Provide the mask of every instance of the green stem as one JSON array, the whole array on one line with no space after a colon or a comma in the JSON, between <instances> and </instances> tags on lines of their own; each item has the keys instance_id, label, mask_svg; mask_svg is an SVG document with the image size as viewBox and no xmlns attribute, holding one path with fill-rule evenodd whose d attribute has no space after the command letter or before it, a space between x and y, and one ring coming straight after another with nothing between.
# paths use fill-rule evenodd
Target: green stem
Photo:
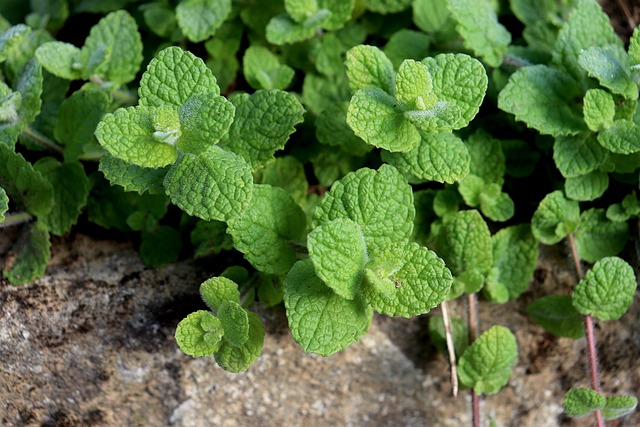
<instances>
[{"instance_id":1,"label":"green stem","mask_svg":"<svg viewBox=\"0 0 640 427\"><path fill-rule=\"evenodd\" d=\"M5 219L2 221L0 221L0 228L5 228L18 225L29 221L33 219L33 216L27 212L18 212L10 214L5 214Z\"/></svg>"},{"instance_id":2,"label":"green stem","mask_svg":"<svg viewBox=\"0 0 640 427\"><path fill-rule=\"evenodd\" d=\"M49 150L54 151L60 154L63 154L64 148L58 144L44 135L28 126L26 126L22 133L26 136L30 137L32 139Z\"/></svg>"}]
</instances>

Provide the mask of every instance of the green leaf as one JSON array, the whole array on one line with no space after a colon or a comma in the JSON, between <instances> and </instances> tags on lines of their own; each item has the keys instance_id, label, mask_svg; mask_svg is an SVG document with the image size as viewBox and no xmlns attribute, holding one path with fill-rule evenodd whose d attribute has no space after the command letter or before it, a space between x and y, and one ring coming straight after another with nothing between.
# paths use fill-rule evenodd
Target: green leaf
<instances>
[{"instance_id":1,"label":"green leaf","mask_svg":"<svg viewBox=\"0 0 640 427\"><path fill-rule=\"evenodd\" d=\"M60 236L70 231L72 226L76 223L79 216L87 201L90 185L82 165L78 162L61 163L51 157L47 157L38 161L34 166L34 170L38 171L50 183L53 190L53 207L46 215L39 218L52 234Z\"/></svg>"},{"instance_id":2,"label":"green leaf","mask_svg":"<svg viewBox=\"0 0 640 427\"><path fill-rule=\"evenodd\" d=\"M164 225L160 225L155 227L152 231L143 230L141 244L139 250L142 261L148 266L156 268L168 264L177 260L182 246L181 241L181 235L179 231L169 226Z\"/></svg>"},{"instance_id":3,"label":"green leaf","mask_svg":"<svg viewBox=\"0 0 640 427\"><path fill-rule=\"evenodd\" d=\"M269 22L266 28L266 37L269 42L275 45L284 45L299 42L313 38L322 26L329 21L330 15L330 11L326 9L320 9L312 16L300 23L296 22L289 16L284 14L273 17Z\"/></svg>"},{"instance_id":4,"label":"green leaf","mask_svg":"<svg viewBox=\"0 0 640 427\"><path fill-rule=\"evenodd\" d=\"M217 314L219 319L222 324L224 331L224 341L234 347L239 347L244 345L249 338L249 330L250 326L249 319L249 313L237 302L230 300L225 300L219 307Z\"/></svg>"},{"instance_id":5,"label":"green leaf","mask_svg":"<svg viewBox=\"0 0 640 427\"><path fill-rule=\"evenodd\" d=\"M606 397L606 402L604 408L602 408L602 413L604 420L612 420L628 414L634 411L637 405L638 401L635 396L621 395L613 396Z\"/></svg>"},{"instance_id":6,"label":"green leaf","mask_svg":"<svg viewBox=\"0 0 640 427\"><path fill-rule=\"evenodd\" d=\"M395 96L395 72L392 64L388 57L378 48L374 46L364 45L360 45L354 47L347 52L345 64L350 87L353 93L361 89L374 88L380 89L391 96Z\"/></svg>"},{"instance_id":7,"label":"green leaf","mask_svg":"<svg viewBox=\"0 0 640 427\"><path fill-rule=\"evenodd\" d=\"M368 261L367 248L361 228L358 224L347 218L339 218L323 224L315 228L308 236L308 244L309 256L313 263L316 275L330 288L341 297L352 300L359 291L365 265Z\"/></svg>"},{"instance_id":8,"label":"green leaf","mask_svg":"<svg viewBox=\"0 0 640 427\"><path fill-rule=\"evenodd\" d=\"M220 90L213 74L200 58L178 47L168 47L161 51L151 61L141 79L139 91L140 105L145 106L159 107L165 105L171 105L178 109L192 96L196 94L207 94L220 95Z\"/></svg>"},{"instance_id":9,"label":"green leaf","mask_svg":"<svg viewBox=\"0 0 640 427\"><path fill-rule=\"evenodd\" d=\"M583 112L585 121L590 130L594 132L606 129L612 126L615 113L615 103L611 94L601 89L589 89L586 93L583 102Z\"/></svg>"},{"instance_id":10,"label":"green leaf","mask_svg":"<svg viewBox=\"0 0 640 427\"><path fill-rule=\"evenodd\" d=\"M114 112L105 115L96 128L95 135L101 145L113 156L135 165L148 168L160 168L174 163L179 156L174 145L157 140L154 136L156 129L154 125L155 109L143 106L136 107L120 108Z\"/></svg>"},{"instance_id":11,"label":"green leaf","mask_svg":"<svg viewBox=\"0 0 640 427\"><path fill-rule=\"evenodd\" d=\"M348 218L360 225L369 251L374 251L391 243L407 240L411 236L415 214L411 188L402 176L393 166L383 165L377 171L367 168L360 169L347 175L339 181L335 182L315 211L313 221L315 227L329 222L338 218Z\"/></svg>"},{"instance_id":12,"label":"green leaf","mask_svg":"<svg viewBox=\"0 0 640 427\"><path fill-rule=\"evenodd\" d=\"M594 262L604 257L616 255L621 252L629 238L629 230L626 222L614 222L607 219L604 209L589 209L581 214L579 226L575 232L575 238L576 244L580 258L588 262Z\"/></svg>"},{"instance_id":13,"label":"green leaf","mask_svg":"<svg viewBox=\"0 0 640 427\"><path fill-rule=\"evenodd\" d=\"M640 64L640 31L637 26L634 30L629 43L629 48L628 52L630 61L633 66Z\"/></svg>"},{"instance_id":14,"label":"green leaf","mask_svg":"<svg viewBox=\"0 0 640 427\"><path fill-rule=\"evenodd\" d=\"M531 222L532 232L535 238L542 243L548 245L552 245L558 243L565 237L576 229L580 220L580 212L578 202L566 199L561 191L554 191L546 196L540 203L533 215Z\"/></svg>"},{"instance_id":15,"label":"green leaf","mask_svg":"<svg viewBox=\"0 0 640 427\"><path fill-rule=\"evenodd\" d=\"M574 388L569 389L564 400L564 410L567 415L571 417L581 417L589 414L597 410L604 408L606 401L605 397L592 389L586 388Z\"/></svg>"},{"instance_id":16,"label":"green leaf","mask_svg":"<svg viewBox=\"0 0 640 427\"><path fill-rule=\"evenodd\" d=\"M9 200L7 195L5 191L1 186L0 189L0 222L2 222L5 218L5 214L8 210L8 206Z\"/></svg>"},{"instance_id":17,"label":"green leaf","mask_svg":"<svg viewBox=\"0 0 640 427\"><path fill-rule=\"evenodd\" d=\"M293 94L278 90L258 90L252 95L242 94L231 99L236 108L235 119L229 131L223 139L220 145L242 156L254 169L272 159L276 151L282 149L290 136L295 130L294 126L302 122L304 110L300 103Z\"/></svg>"},{"instance_id":18,"label":"green leaf","mask_svg":"<svg viewBox=\"0 0 640 427\"><path fill-rule=\"evenodd\" d=\"M373 312L359 295L352 300L347 300L337 295L320 280L315 274L311 260L304 260L296 263L286 277L284 284L284 300L289 324L294 340L307 352L328 356L345 348L357 340L368 330Z\"/></svg>"},{"instance_id":19,"label":"green leaf","mask_svg":"<svg viewBox=\"0 0 640 427\"><path fill-rule=\"evenodd\" d=\"M58 29L62 26L69 15L69 5L67 4L67 0L32 0L30 3L32 13L25 18L27 23L41 22L50 30L54 30Z\"/></svg>"},{"instance_id":20,"label":"green leaf","mask_svg":"<svg viewBox=\"0 0 640 427\"><path fill-rule=\"evenodd\" d=\"M81 51L80 49L71 44L57 41L53 41L44 44L35 50L35 56L43 68L52 74L58 77L69 80L76 80L82 78L82 64L78 62Z\"/></svg>"},{"instance_id":21,"label":"green leaf","mask_svg":"<svg viewBox=\"0 0 640 427\"><path fill-rule=\"evenodd\" d=\"M20 285L27 284L44 275L46 268L51 256L50 251L51 244L49 238L49 234L45 226L38 222L26 226L9 252L8 259L14 262L5 262L3 273L6 278L14 285Z\"/></svg>"},{"instance_id":22,"label":"green leaf","mask_svg":"<svg viewBox=\"0 0 640 427\"><path fill-rule=\"evenodd\" d=\"M316 137L321 144L340 147L345 151L356 156L363 156L373 150L373 146L366 143L360 138L354 134L353 130L349 126L346 121L348 106L349 104L345 102L340 102L327 105L316 119L315 123L316 127Z\"/></svg>"},{"instance_id":23,"label":"green leaf","mask_svg":"<svg viewBox=\"0 0 640 427\"><path fill-rule=\"evenodd\" d=\"M222 92L225 92L236 79L240 64L237 57L243 34L244 27L236 20L232 21L226 21L216 32L216 36L208 40L205 44L205 48L210 56L206 64L213 72L217 79L217 83L220 87Z\"/></svg>"},{"instance_id":24,"label":"green leaf","mask_svg":"<svg viewBox=\"0 0 640 427\"><path fill-rule=\"evenodd\" d=\"M487 287L498 284L508 290L508 299L514 299L527 290L537 264L539 251L537 242L532 235L529 224L519 224L521 225L510 226L502 229L492 236L493 258L492 268L498 272L489 276Z\"/></svg>"},{"instance_id":25,"label":"green leaf","mask_svg":"<svg viewBox=\"0 0 640 427\"><path fill-rule=\"evenodd\" d=\"M602 46L595 46L584 50L580 52L579 61L580 66L587 71L588 75L598 80L601 85L611 90L611 92L622 95L626 98L633 100L638 99L638 87L633 79L630 68L629 59L623 47L619 44Z\"/></svg>"},{"instance_id":26,"label":"green leaf","mask_svg":"<svg viewBox=\"0 0 640 427\"><path fill-rule=\"evenodd\" d=\"M382 14L386 14L395 13L401 12L409 7L411 3L411 0L369 0L366 4L368 10Z\"/></svg>"},{"instance_id":27,"label":"green leaf","mask_svg":"<svg viewBox=\"0 0 640 427\"><path fill-rule=\"evenodd\" d=\"M334 105L340 102L349 101L351 94L347 80L343 78L336 80L332 78L321 76L308 72L305 76L302 89L302 100L306 108L313 114L318 115L329 106Z\"/></svg>"},{"instance_id":28,"label":"green leaf","mask_svg":"<svg viewBox=\"0 0 640 427\"><path fill-rule=\"evenodd\" d=\"M236 347L223 340L219 350L215 354L215 359L219 366L228 372L237 373L245 371L261 354L264 341L264 326L258 316L251 312L247 312L249 322L248 339L242 346Z\"/></svg>"},{"instance_id":29,"label":"green leaf","mask_svg":"<svg viewBox=\"0 0 640 427\"><path fill-rule=\"evenodd\" d=\"M213 254L217 254L224 250L230 250L233 246L232 239L230 235L226 233L227 228L226 223L219 221L198 221L195 226L190 235L191 242L194 248L194 258L200 258L205 257Z\"/></svg>"},{"instance_id":30,"label":"green leaf","mask_svg":"<svg viewBox=\"0 0 640 427\"><path fill-rule=\"evenodd\" d=\"M284 0L284 6L286 11L291 17L291 18L297 22L302 22L308 18L312 16L317 12L318 8L317 0Z\"/></svg>"},{"instance_id":31,"label":"green leaf","mask_svg":"<svg viewBox=\"0 0 640 427\"><path fill-rule=\"evenodd\" d=\"M213 220L226 221L233 217L240 215L246 208L251 198L253 183L250 167L241 157L217 146L213 146L207 150L197 155L187 153L181 156L175 164L169 170L164 180L164 186L167 194L175 204L188 214L206 220Z\"/></svg>"},{"instance_id":32,"label":"green leaf","mask_svg":"<svg viewBox=\"0 0 640 427\"><path fill-rule=\"evenodd\" d=\"M442 302L448 294L452 284L452 278L451 273L443 261L431 250L412 242L407 244L403 243L393 244L379 250L365 267L366 284L364 288L364 296L368 303L378 312L392 316L412 317L427 313Z\"/></svg>"},{"instance_id":33,"label":"green leaf","mask_svg":"<svg viewBox=\"0 0 640 427\"><path fill-rule=\"evenodd\" d=\"M51 185L43 175L38 171L18 153L16 153L10 148L0 143L0 185L17 205L18 209L25 209L32 214L40 218L45 217L50 211L54 202L53 199L53 190Z\"/></svg>"},{"instance_id":34,"label":"green leaf","mask_svg":"<svg viewBox=\"0 0 640 427\"><path fill-rule=\"evenodd\" d=\"M436 33L446 28L450 21L450 13L448 7L448 3L441 0L414 0L412 4L413 10L413 20L417 27L427 33Z\"/></svg>"},{"instance_id":35,"label":"green leaf","mask_svg":"<svg viewBox=\"0 0 640 427\"><path fill-rule=\"evenodd\" d=\"M553 148L553 158L556 165L562 175L566 178L571 178L586 174L597 170L605 161L607 157L607 151L601 146L593 135L589 133L583 133L572 136L560 136L556 138Z\"/></svg>"},{"instance_id":36,"label":"green leaf","mask_svg":"<svg viewBox=\"0 0 640 427\"><path fill-rule=\"evenodd\" d=\"M190 314L184 319L178 323L175 334L175 338L178 345L184 353L193 357L201 357L210 356L220 348L224 331L221 323L211 312L203 310L199 310Z\"/></svg>"},{"instance_id":37,"label":"green leaf","mask_svg":"<svg viewBox=\"0 0 640 427\"><path fill-rule=\"evenodd\" d=\"M235 248L244 254L246 259L258 270L269 274L285 274L297 260L297 255L289 242L301 239L306 227L306 215L285 190L267 185L254 185L251 203L228 222L228 232L232 235Z\"/></svg>"},{"instance_id":38,"label":"green leaf","mask_svg":"<svg viewBox=\"0 0 640 427\"><path fill-rule=\"evenodd\" d=\"M144 6L143 13L144 22L149 29L158 36L172 40L182 38L182 34L178 27L175 11L169 4L165 4L158 2L148 3Z\"/></svg>"},{"instance_id":39,"label":"green leaf","mask_svg":"<svg viewBox=\"0 0 640 427\"><path fill-rule=\"evenodd\" d=\"M527 307L527 312L533 321L545 329L545 331L557 336L578 339L584 336L583 317L573 306L572 301L570 296L562 295L549 295L541 298L531 303Z\"/></svg>"},{"instance_id":40,"label":"green leaf","mask_svg":"<svg viewBox=\"0 0 640 427\"><path fill-rule=\"evenodd\" d=\"M234 120L235 106L224 97L210 94L194 94L178 110L180 136L177 145L180 150L197 154L221 140L229 130Z\"/></svg>"},{"instance_id":41,"label":"green leaf","mask_svg":"<svg viewBox=\"0 0 640 427\"><path fill-rule=\"evenodd\" d=\"M468 329L466 321L456 316L450 316L451 332L455 353L458 358L462 355L468 346ZM442 316L438 315L432 315L429 317L428 324L429 336L431 341L440 353L447 355L447 346L445 330Z\"/></svg>"},{"instance_id":42,"label":"green leaf","mask_svg":"<svg viewBox=\"0 0 640 427\"><path fill-rule=\"evenodd\" d=\"M481 57L490 66L499 67L511 41L511 35L503 25L499 23L494 8L489 0L448 0L449 9L453 18L457 21L456 29L464 39L465 47L472 50L475 54Z\"/></svg>"},{"instance_id":43,"label":"green leaf","mask_svg":"<svg viewBox=\"0 0 640 427\"><path fill-rule=\"evenodd\" d=\"M215 312L219 312L223 307L226 301L230 301L240 304L240 295L237 284L233 281L225 277L212 277L201 284L199 289L200 295L209 308Z\"/></svg>"},{"instance_id":44,"label":"green leaf","mask_svg":"<svg viewBox=\"0 0 640 427\"><path fill-rule=\"evenodd\" d=\"M502 186L506 169L506 162L501 143L499 140L492 138L490 134L483 130L478 130L471 135L466 141L466 146L469 152L470 158L470 162L469 173L477 176L483 179L487 183L496 183Z\"/></svg>"},{"instance_id":45,"label":"green leaf","mask_svg":"<svg viewBox=\"0 0 640 427\"><path fill-rule=\"evenodd\" d=\"M405 59L421 60L429 55L429 48L432 38L423 32L406 29L400 29L390 37L383 50L385 54L391 61L395 68L398 68Z\"/></svg>"},{"instance_id":46,"label":"green leaf","mask_svg":"<svg viewBox=\"0 0 640 427\"><path fill-rule=\"evenodd\" d=\"M430 109L435 103L435 96L433 93L433 83L428 68L425 64L410 59L403 61L398 70L396 77L396 84L395 91L396 97L404 106L407 110L423 110Z\"/></svg>"},{"instance_id":47,"label":"green leaf","mask_svg":"<svg viewBox=\"0 0 640 427\"><path fill-rule=\"evenodd\" d=\"M478 394L493 394L497 392L507 383L518 354L516 338L508 329L501 326L494 326L485 332L465 350L459 362L458 376L462 385L472 388Z\"/></svg>"},{"instance_id":48,"label":"green leaf","mask_svg":"<svg viewBox=\"0 0 640 427\"><path fill-rule=\"evenodd\" d=\"M630 120L626 120L615 120L612 126L598 134L598 142L605 148L614 153L623 154L630 154L640 152L640 127Z\"/></svg>"},{"instance_id":49,"label":"green leaf","mask_svg":"<svg viewBox=\"0 0 640 427\"><path fill-rule=\"evenodd\" d=\"M147 191L152 194L157 194L164 193L163 181L168 171L169 167L157 168L146 168L131 164L108 154L105 154L100 158L99 169L109 181L113 185L118 185L123 187L125 191L134 191L141 194Z\"/></svg>"},{"instance_id":50,"label":"green leaf","mask_svg":"<svg viewBox=\"0 0 640 427\"><path fill-rule=\"evenodd\" d=\"M181 0L176 9L176 16L178 24L183 33L190 41L195 43L203 41L214 35L216 31L228 17L231 12L231 0Z\"/></svg>"},{"instance_id":51,"label":"green leaf","mask_svg":"<svg viewBox=\"0 0 640 427\"><path fill-rule=\"evenodd\" d=\"M299 203L306 198L309 186L305 173L303 164L293 156L277 157L275 161L268 163L262 171L262 180L260 183L282 188L287 191L296 202Z\"/></svg>"},{"instance_id":52,"label":"green leaf","mask_svg":"<svg viewBox=\"0 0 640 427\"><path fill-rule=\"evenodd\" d=\"M35 59L31 59L20 70L14 83L14 90L21 94L21 102L18 109L18 114L21 124L26 125L32 123L41 111L42 101L41 97L43 92L43 81L42 68Z\"/></svg>"},{"instance_id":53,"label":"green leaf","mask_svg":"<svg viewBox=\"0 0 640 427\"><path fill-rule=\"evenodd\" d=\"M5 61L7 57L8 53L13 47L17 45L27 36L31 33L31 29L29 26L22 24L18 24L11 27L5 31L0 34L0 63Z\"/></svg>"},{"instance_id":54,"label":"green leaf","mask_svg":"<svg viewBox=\"0 0 640 427\"><path fill-rule=\"evenodd\" d=\"M290 67L281 63L277 56L268 49L261 46L251 46L244 52L243 63L243 71L246 81L255 89L284 89L291 84L294 76L294 70Z\"/></svg>"},{"instance_id":55,"label":"green leaf","mask_svg":"<svg viewBox=\"0 0 640 427\"><path fill-rule=\"evenodd\" d=\"M616 320L623 316L632 303L637 284L635 275L630 265L618 257L607 257L599 260L578 284L572 295L572 301L574 306L581 314L593 316L601 320Z\"/></svg>"},{"instance_id":56,"label":"green leaf","mask_svg":"<svg viewBox=\"0 0 640 427\"><path fill-rule=\"evenodd\" d=\"M104 67L104 72L96 73L105 80L110 81L117 85L121 85L134 80L143 60L142 52L143 48L141 39L135 19L126 10L121 10L110 13L99 21L91 30L80 53L79 59L86 66L90 60L90 56L101 49L105 49L109 52L108 59ZM91 71L89 66L84 71ZM86 74L82 77L89 78Z\"/></svg>"},{"instance_id":57,"label":"green leaf","mask_svg":"<svg viewBox=\"0 0 640 427\"><path fill-rule=\"evenodd\" d=\"M560 31L553 49L553 62L567 70L571 77L580 81L584 81L584 72L579 64L580 53L593 46L605 46L611 44L623 45L620 39L616 34L608 17L602 10L596 0L587 0L578 2Z\"/></svg>"},{"instance_id":58,"label":"green leaf","mask_svg":"<svg viewBox=\"0 0 640 427\"><path fill-rule=\"evenodd\" d=\"M608 174L606 172L598 171L594 171L587 174L569 178L566 179L565 186L565 192L568 198L580 201L592 201L599 198L606 190L609 184Z\"/></svg>"},{"instance_id":59,"label":"green leaf","mask_svg":"<svg viewBox=\"0 0 640 427\"><path fill-rule=\"evenodd\" d=\"M515 115L517 120L525 122L528 127L536 129L543 134L556 135L574 135L586 129L582 116L582 112L578 104L573 102L573 99L580 95L580 89L576 82L562 71L543 65L536 65L520 68L511 76L508 83L500 93L498 97L498 106L502 110Z\"/></svg>"},{"instance_id":60,"label":"green leaf","mask_svg":"<svg viewBox=\"0 0 640 427\"><path fill-rule=\"evenodd\" d=\"M499 222L506 221L513 217L515 209L514 203L508 194L501 192L496 195L489 195L485 193L480 194L480 210L484 216L494 221Z\"/></svg>"}]
</instances>

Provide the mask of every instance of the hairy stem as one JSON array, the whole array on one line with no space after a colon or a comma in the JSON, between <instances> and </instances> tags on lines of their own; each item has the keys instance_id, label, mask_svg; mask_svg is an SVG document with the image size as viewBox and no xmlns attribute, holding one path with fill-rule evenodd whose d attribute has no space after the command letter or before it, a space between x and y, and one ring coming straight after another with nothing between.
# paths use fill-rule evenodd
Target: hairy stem
<instances>
[{"instance_id":1,"label":"hairy stem","mask_svg":"<svg viewBox=\"0 0 640 427\"><path fill-rule=\"evenodd\" d=\"M468 335L470 345L477 338L478 328L477 303L477 297L475 293L468 294L468 319L469 331ZM472 406L472 427L480 427L481 420L480 419L480 404L479 397L472 388L471 390Z\"/></svg>"},{"instance_id":2,"label":"hairy stem","mask_svg":"<svg viewBox=\"0 0 640 427\"><path fill-rule=\"evenodd\" d=\"M29 137L39 144L48 149L56 152L60 154L63 154L64 149L58 144L44 135L28 126L26 126L22 132L24 135Z\"/></svg>"},{"instance_id":3,"label":"hairy stem","mask_svg":"<svg viewBox=\"0 0 640 427\"><path fill-rule=\"evenodd\" d=\"M597 362L597 352L595 336L592 317L588 315L584 317L584 327L587 344L588 362L590 374L590 380L592 389L599 393L601 389L600 384ZM579 257L575 240L573 234L569 234L567 238L579 282L584 276L584 272ZM597 427L604 427L604 423L601 411L596 409L595 414Z\"/></svg>"},{"instance_id":4,"label":"hairy stem","mask_svg":"<svg viewBox=\"0 0 640 427\"><path fill-rule=\"evenodd\" d=\"M443 319L444 328L450 367L450 373L454 399L458 394L458 383L456 362L455 349L453 340L452 335L452 329L450 319L448 312L448 306L446 301L441 302L441 308Z\"/></svg>"},{"instance_id":5,"label":"hairy stem","mask_svg":"<svg viewBox=\"0 0 640 427\"><path fill-rule=\"evenodd\" d=\"M33 216L27 212L15 212L17 213L5 214L5 219L0 222L0 228L5 228L18 225L29 221L33 219Z\"/></svg>"}]
</instances>

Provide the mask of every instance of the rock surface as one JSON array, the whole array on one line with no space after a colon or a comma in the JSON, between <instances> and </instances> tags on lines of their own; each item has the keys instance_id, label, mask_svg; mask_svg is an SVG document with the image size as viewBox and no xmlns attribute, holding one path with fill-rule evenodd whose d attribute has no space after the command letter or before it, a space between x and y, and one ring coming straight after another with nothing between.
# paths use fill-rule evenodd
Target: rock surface
<instances>
[{"instance_id":1,"label":"rock surface","mask_svg":"<svg viewBox=\"0 0 640 427\"><path fill-rule=\"evenodd\" d=\"M99 241L82 234L54 241L53 258L45 277L30 286L19 288L0 282L0 426L280 426L470 426L470 398L466 391L453 400L446 359L435 352L426 335L426 316L409 320L376 316L368 334L360 342L329 358L303 353L288 333L283 310L256 308L268 328L262 357L244 374L229 374L218 368L212 359L192 359L179 352L172 337L176 323L187 314L202 307L197 291L199 283L211 275L200 266L187 261L156 270L145 268L128 242ZM502 306L480 302L481 329L500 323L516 333L521 354L507 388L482 400L483 427L494 416L498 426L576 426L593 424L591 419L572 420L562 415L562 395L572 386L588 386L584 341L553 338L527 320L524 309L528 302L555 289L569 290L574 281L568 264L559 249L545 252L530 290L520 300ZM631 310L619 321L597 324L604 392L638 394L640 387L640 304L637 300ZM611 425L640 425L640 412L636 412ZM10 236L0 233L0 264ZM464 318L464 306L460 303L450 306L454 313Z\"/></svg>"}]
</instances>

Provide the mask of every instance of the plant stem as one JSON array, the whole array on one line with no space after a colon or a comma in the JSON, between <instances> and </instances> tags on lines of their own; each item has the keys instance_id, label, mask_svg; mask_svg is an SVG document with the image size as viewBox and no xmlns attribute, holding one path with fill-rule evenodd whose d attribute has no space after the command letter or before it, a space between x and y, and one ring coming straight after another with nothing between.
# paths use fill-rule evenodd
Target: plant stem
<instances>
[{"instance_id":1,"label":"plant stem","mask_svg":"<svg viewBox=\"0 0 640 427\"><path fill-rule=\"evenodd\" d=\"M2 221L0 221L0 228L5 228L21 224L30 221L34 217L27 212L17 212L10 214L5 214L5 219Z\"/></svg>"},{"instance_id":2,"label":"plant stem","mask_svg":"<svg viewBox=\"0 0 640 427\"><path fill-rule=\"evenodd\" d=\"M533 65L532 63L522 58L517 57L509 55L504 55L503 60L503 65L512 67L513 68L520 68Z\"/></svg>"},{"instance_id":3,"label":"plant stem","mask_svg":"<svg viewBox=\"0 0 640 427\"><path fill-rule=\"evenodd\" d=\"M60 154L63 154L64 149L58 144L44 135L28 126L26 126L22 133L27 136L31 138L38 143L48 149L56 152Z\"/></svg>"},{"instance_id":4,"label":"plant stem","mask_svg":"<svg viewBox=\"0 0 640 427\"><path fill-rule=\"evenodd\" d=\"M477 298L475 293L468 294L468 317L469 331L468 335L470 345L476 339L478 330L477 303ZM472 427L480 427L480 404L479 397L472 388L471 390L472 406Z\"/></svg>"},{"instance_id":5,"label":"plant stem","mask_svg":"<svg viewBox=\"0 0 640 427\"><path fill-rule=\"evenodd\" d=\"M133 95L129 92L121 89L117 89L109 91L113 99L125 105L132 105L136 103L138 99L137 96ZM96 75L90 76L90 81L94 83L104 89L110 90L112 85L112 83L104 80Z\"/></svg>"},{"instance_id":6,"label":"plant stem","mask_svg":"<svg viewBox=\"0 0 640 427\"><path fill-rule=\"evenodd\" d=\"M590 380L592 389L600 394L601 390L597 362L597 350L593 322L592 317L587 314L584 318L584 327L587 344L588 362L590 374ZM569 234L567 237L579 282L584 276L584 272L580 260L573 234ZM604 427L604 423L601 411L596 409L595 414L597 427Z\"/></svg>"},{"instance_id":7,"label":"plant stem","mask_svg":"<svg viewBox=\"0 0 640 427\"><path fill-rule=\"evenodd\" d=\"M452 336L452 329L450 320L448 312L447 302L443 301L441 304L441 308L442 314L448 353L450 366L450 372L454 398L456 398L458 394L458 385L457 372L455 350L454 344Z\"/></svg>"}]
</instances>

